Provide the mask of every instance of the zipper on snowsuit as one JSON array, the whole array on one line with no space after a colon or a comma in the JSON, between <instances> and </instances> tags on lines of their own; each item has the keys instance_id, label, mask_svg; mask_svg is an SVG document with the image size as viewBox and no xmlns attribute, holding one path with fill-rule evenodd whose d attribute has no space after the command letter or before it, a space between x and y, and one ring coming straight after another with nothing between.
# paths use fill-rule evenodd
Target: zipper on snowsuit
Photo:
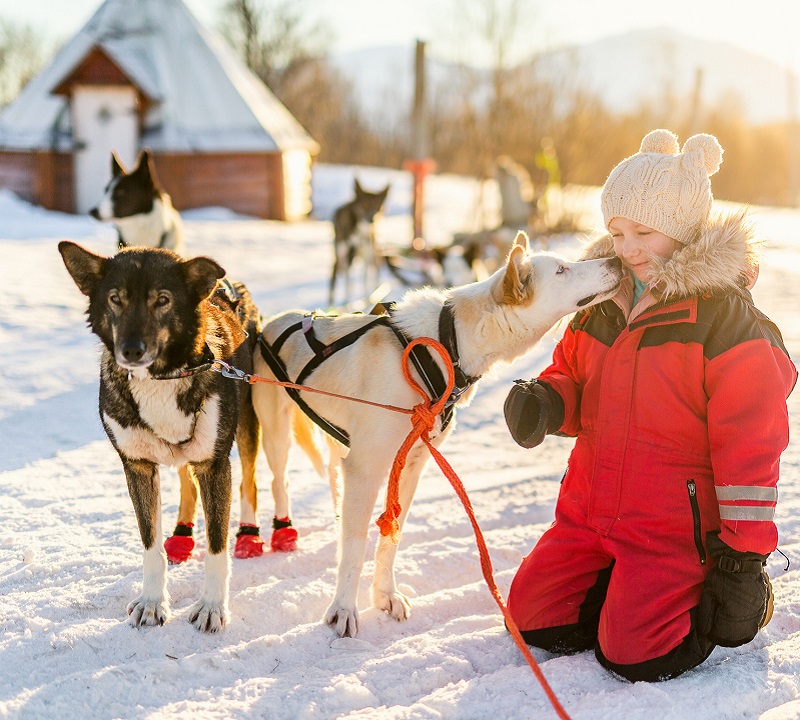
<instances>
[{"instance_id":1,"label":"zipper on snowsuit","mask_svg":"<svg viewBox=\"0 0 800 720\"><path fill-rule=\"evenodd\" d=\"M694 540L699 556L700 561L702 565L706 565L706 552L703 545L702 538L700 511L698 502L696 485L694 479L687 480L687 486L692 513L693 519L693 528Z\"/></svg>"}]
</instances>

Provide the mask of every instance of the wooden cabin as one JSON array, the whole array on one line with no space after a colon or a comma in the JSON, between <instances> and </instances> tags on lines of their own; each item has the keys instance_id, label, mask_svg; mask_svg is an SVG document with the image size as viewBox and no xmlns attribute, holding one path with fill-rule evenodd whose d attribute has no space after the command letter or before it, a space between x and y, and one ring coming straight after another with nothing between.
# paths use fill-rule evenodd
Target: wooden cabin
<instances>
[{"instance_id":1,"label":"wooden cabin","mask_svg":"<svg viewBox=\"0 0 800 720\"><path fill-rule=\"evenodd\" d=\"M178 209L221 205L240 213L278 220L294 220L309 214L311 207L311 161L320 148L264 84L234 54L223 41L202 27L181 0L105 0L89 21L0 115L0 184L26 200L51 209L84 214L98 202L111 175L110 151L115 151L124 164L132 164L141 148L151 149L160 181Z\"/></svg>"}]
</instances>

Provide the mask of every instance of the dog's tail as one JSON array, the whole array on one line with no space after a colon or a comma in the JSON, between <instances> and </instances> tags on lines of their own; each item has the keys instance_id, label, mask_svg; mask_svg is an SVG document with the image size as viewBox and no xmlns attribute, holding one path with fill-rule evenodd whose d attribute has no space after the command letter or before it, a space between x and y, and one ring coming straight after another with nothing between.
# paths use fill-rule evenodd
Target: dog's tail
<instances>
[{"instance_id":1,"label":"dog's tail","mask_svg":"<svg viewBox=\"0 0 800 720\"><path fill-rule=\"evenodd\" d=\"M301 411L295 407L292 410L292 430L295 441L301 448L307 456L311 462L319 476L323 478L327 477L327 464L322 451L317 442L317 434L314 426L311 420Z\"/></svg>"}]
</instances>

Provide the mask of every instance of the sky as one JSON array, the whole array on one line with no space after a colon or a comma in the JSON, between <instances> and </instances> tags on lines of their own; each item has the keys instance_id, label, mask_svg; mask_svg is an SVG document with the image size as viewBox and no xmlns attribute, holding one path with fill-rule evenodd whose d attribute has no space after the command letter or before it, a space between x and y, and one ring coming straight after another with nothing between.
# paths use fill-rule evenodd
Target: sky
<instances>
[{"instance_id":1,"label":"sky","mask_svg":"<svg viewBox=\"0 0 800 720\"><path fill-rule=\"evenodd\" d=\"M687 34L736 44L754 53L768 57L783 65L800 63L800 52L795 50L796 0L690 0L673 0L668 3L651 3L638 0L560 0L556 3L543 0L508 0L532 8L524 32L515 34L518 52L535 48L580 44L642 28L669 27ZM455 0L306 0L308 12L329 26L335 38L333 51L340 52L384 45L412 45L416 39L426 40L433 54L447 54L464 5ZM64 39L78 30L100 4L102 0L0 0L0 17L31 24L55 41ZM206 25L216 27L224 0L185 0L190 9ZM506 0L483 0L502 3Z\"/></svg>"}]
</instances>

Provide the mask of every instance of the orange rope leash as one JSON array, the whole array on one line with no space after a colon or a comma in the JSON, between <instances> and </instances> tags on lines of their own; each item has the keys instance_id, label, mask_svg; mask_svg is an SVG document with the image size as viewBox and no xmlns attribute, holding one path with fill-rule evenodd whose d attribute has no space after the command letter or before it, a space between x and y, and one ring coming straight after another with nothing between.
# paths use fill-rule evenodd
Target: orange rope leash
<instances>
[{"instance_id":1,"label":"orange rope leash","mask_svg":"<svg viewBox=\"0 0 800 720\"><path fill-rule=\"evenodd\" d=\"M250 384L262 383L275 385L286 388L292 388L318 394L368 405L396 412L410 415L414 415L414 410L393 405L379 403L359 398L352 397L330 392L307 386L289 382L280 381L252 374L243 377Z\"/></svg>"},{"instance_id":2,"label":"orange rope leash","mask_svg":"<svg viewBox=\"0 0 800 720\"><path fill-rule=\"evenodd\" d=\"M465 509L473 529L478 547L483 575L491 593L502 613L507 627L520 651L528 663L561 720L571 720L544 676L504 602L494 579L492 563L483 534L478 524L470 501L462 482L447 461L431 443L429 434L454 385L454 369L447 350L437 341L430 338L416 338L406 348L402 357L404 376L408 382L424 400L414 408L412 418L413 428L398 452L391 470L386 500L386 508L377 522L383 535L388 535L395 543L400 539L397 518L401 510L399 499L399 479L411 446L419 439L425 444L455 491ZM411 374L408 361L410 350L419 343L427 344L438 352L445 364L448 374L447 390L434 404Z\"/></svg>"},{"instance_id":3,"label":"orange rope leash","mask_svg":"<svg viewBox=\"0 0 800 720\"><path fill-rule=\"evenodd\" d=\"M483 534L477 522L473 508L462 482L447 461L432 444L429 435L454 386L454 369L449 354L441 343L431 338L414 339L405 349L402 359L403 372L407 381L422 398L422 402L410 409L345 396L301 385L250 375L245 378L250 384L265 383L316 393L336 398L349 400L400 413L411 415L412 429L397 453L390 474L386 497L386 508L377 521L381 534L390 537L393 542L398 542L400 533L397 519L402 509L399 500L399 480L411 447L420 439L426 446L461 501L471 523L478 547L482 572L488 587L504 618L506 626L520 651L547 695L559 718L566 720L570 718L547 681L504 603L494 578L492 563ZM418 344L430 345L441 356L448 374L447 389L434 403L411 375L409 364L409 353Z\"/></svg>"}]
</instances>

